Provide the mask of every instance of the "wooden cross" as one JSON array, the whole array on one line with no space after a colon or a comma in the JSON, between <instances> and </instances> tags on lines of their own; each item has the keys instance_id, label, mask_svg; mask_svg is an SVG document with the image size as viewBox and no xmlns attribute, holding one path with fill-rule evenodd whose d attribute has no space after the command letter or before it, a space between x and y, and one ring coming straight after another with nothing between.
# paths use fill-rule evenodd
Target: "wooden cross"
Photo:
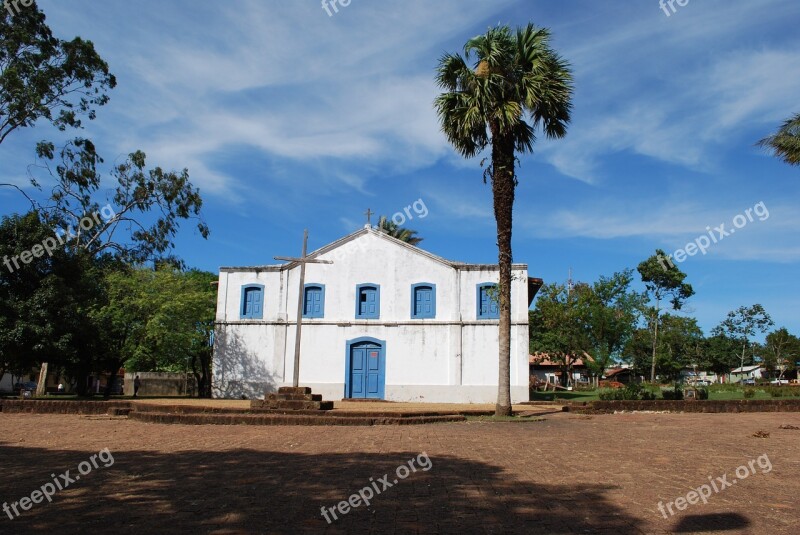
<instances>
[{"instance_id":1,"label":"wooden cross","mask_svg":"<svg viewBox=\"0 0 800 535\"><path fill-rule=\"evenodd\" d=\"M371 209L367 208L369 209L363 214L367 216L368 224L371 224L371 215L374 215L374 212L371 212Z\"/></svg>"},{"instance_id":2,"label":"wooden cross","mask_svg":"<svg viewBox=\"0 0 800 535\"><path fill-rule=\"evenodd\" d=\"M326 260L307 259L307 251L308 231L306 228L304 235L302 254L301 258L285 257L281 257L277 256L273 259L284 261L298 263L300 264L299 296L298 300L297 319L294 359L294 365L293 386L298 388L299 382L300 347L301 341L301 333L304 303L304 285L306 264L312 263L319 264L331 264L334 262Z\"/></svg>"}]
</instances>

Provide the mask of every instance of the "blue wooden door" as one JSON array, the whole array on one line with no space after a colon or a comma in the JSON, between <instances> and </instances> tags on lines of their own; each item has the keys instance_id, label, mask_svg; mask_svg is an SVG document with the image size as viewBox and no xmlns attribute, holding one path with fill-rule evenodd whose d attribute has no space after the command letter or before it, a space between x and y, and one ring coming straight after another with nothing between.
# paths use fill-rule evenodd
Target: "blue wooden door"
<instances>
[{"instance_id":1,"label":"blue wooden door","mask_svg":"<svg viewBox=\"0 0 800 535\"><path fill-rule=\"evenodd\" d=\"M373 342L351 346L350 365L349 390L348 397L357 398L382 399L384 386L384 367L383 348Z\"/></svg>"}]
</instances>

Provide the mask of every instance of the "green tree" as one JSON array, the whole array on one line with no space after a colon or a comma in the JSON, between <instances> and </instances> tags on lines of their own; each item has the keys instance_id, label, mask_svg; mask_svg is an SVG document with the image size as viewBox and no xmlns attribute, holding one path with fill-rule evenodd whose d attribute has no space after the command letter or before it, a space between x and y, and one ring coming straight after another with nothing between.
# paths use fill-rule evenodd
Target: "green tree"
<instances>
[{"instance_id":1,"label":"green tree","mask_svg":"<svg viewBox=\"0 0 800 535\"><path fill-rule=\"evenodd\" d=\"M608 277L601 276L592 286L580 291L583 313L583 322L586 326L589 344L587 349L593 360L588 363L595 377L599 379L612 362L621 358L625 347L633 335L645 297L630 289L633 279L632 270L625 270Z\"/></svg>"},{"instance_id":2,"label":"green tree","mask_svg":"<svg viewBox=\"0 0 800 535\"><path fill-rule=\"evenodd\" d=\"M768 149L777 157L791 165L800 165L800 114L796 114L785 122L776 133L760 141L759 145Z\"/></svg>"},{"instance_id":3,"label":"green tree","mask_svg":"<svg viewBox=\"0 0 800 535\"><path fill-rule=\"evenodd\" d=\"M577 357L582 355L589 346L588 332L582 318L582 313L578 293L562 284L553 283L542 286L534 310L529 312L530 353L540 352L547 353L550 361L558 363L561 370L562 386L567 386L567 379L570 375L572 365Z\"/></svg>"},{"instance_id":4,"label":"green tree","mask_svg":"<svg viewBox=\"0 0 800 535\"><path fill-rule=\"evenodd\" d=\"M751 341L754 336L759 333L765 333L775 324L761 304L756 304L749 307L742 306L735 310L728 313L726 318L711 332L716 335L723 335L738 341L740 349L740 366L744 367L748 348L753 348ZM753 356L751 350L750 363Z\"/></svg>"},{"instance_id":5,"label":"green tree","mask_svg":"<svg viewBox=\"0 0 800 535\"><path fill-rule=\"evenodd\" d=\"M659 337L656 346L656 375L673 379L677 379L684 368L697 366L705 368L705 340L695 318L686 317L665 313L660 318L661 327L659 331ZM637 374L645 374L652 369L652 355L654 331L649 328L641 328L635 330L624 349L625 359L631 363Z\"/></svg>"},{"instance_id":6,"label":"green tree","mask_svg":"<svg viewBox=\"0 0 800 535\"><path fill-rule=\"evenodd\" d=\"M64 371L75 380L80 374L80 362L93 355L96 334L91 323L86 321L88 312L102 297L98 275L107 259L57 248L45 255L41 243L52 236L52 231L34 211L22 216L5 216L0 224L0 258L4 260L0 275L0 354L15 373L22 371L26 373L45 362L51 362L51 369ZM17 268L8 260L16 256L22 258L22 264Z\"/></svg>"},{"instance_id":7,"label":"green tree","mask_svg":"<svg viewBox=\"0 0 800 535\"><path fill-rule=\"evenodd\" d=\"M512 244L512 216L517 179L516 153L532 152L536 129L540 127L548 138L564 137L570 118L572 91L572 77L569 66L550 46L550 31L530 24L513 32L508 26L499 26L469 40L464 46L464 54L445 54L439 61L436 82L445 91L436 98L435 106L444 133L451 144L466 158L477 156L491 145L491 162L483 174L491 178L497 233L499 272L499 367L497 415L511 414L510 381L510 328ZM467 63L474 57L473 66Z\"/></svg>"},{"instance_id":8,"label":"green tree","mask_svg":"<svg viewBox=\"0 0 800 535\"><path fill-rule=\"evenodd\" d=\"M705 339L703 348L704 358L703 362L705 367L709 368L719 375L727 374L736 366L738 359L738 341L720 332L716 331L710 336Z\"/></svg>"},{"instance_id":9,"label":"green tree","mask_svg":"<svg viewBox=\"0 0 800 535\"><path fill-rule=\"evenodd\" d=\"M216 278L213 274L194 270L185 272L164 265L156 270L144 268L126 268L109 271L104 280L107 297L105 304L92 312L91 319L101 328L104 351L100 351L103 366L113 370L123 366L138 371L184 372L190 365L197 380L201 396L209 397L210 393L211 351L216 292L211 284Z\"/></svg>"},{"instance_id":10,"label":"green tree","mask_svg":"<svg viewBox=\"0 0 800 535\"><path fill-rule=\"evenodd\" d=\"M108 102L106 91L114 88L116 81L105 62L96 52L92 42L76 37L69 42L54 37L38 5L34 2L13 15L10 10L4 9L0 12L0 144L15 130L32 126L40 119L48 121L62 131L68 128L80 128L82 115L94 120L96 108Z\"/></svg>"},{"instance_id":11,"label":"green tree","mask_svg":"<svg viewBox=\"0 0 800 535\"><path fill-rule=\"evenodd\" d=\"M399 226L385 216L380 216L378 225L378 229L383 231L388 235L397 239L415 246L419 244L424 239L416 235L418 231Z\"/></svg>"},{"instance_id":12,"label":"green tree","mask_svg":"<svg viewBox=\"0 0 800 535\"><path fill-rule=\"evenodd\" d=\"M657 249L656 254L639 264L637 269L646 288L648 298L655 301L655 306L647 308L647 312L649 327L653 333L652 341L650 382L655 382L659 323L662 305L662 301L668 299L673 310L680 310L685 301L695 293L692 286L684 281L687 275L670 262L663 250Z\"/></svg>"},{"instance_id":13,"label":"green tree","mask_svg":"<svg viewBox=\"0 0 800 535\"><path fill-rule=\"evenodd\" d=\"M764 364L768 371L773 372L779 372L777 377L782 378L785 372L789 369L794 369L797 363L800 359L800 338L789 333L788 329L783 327L768 334L761 352Z\"/></svg>"}]
</instances>

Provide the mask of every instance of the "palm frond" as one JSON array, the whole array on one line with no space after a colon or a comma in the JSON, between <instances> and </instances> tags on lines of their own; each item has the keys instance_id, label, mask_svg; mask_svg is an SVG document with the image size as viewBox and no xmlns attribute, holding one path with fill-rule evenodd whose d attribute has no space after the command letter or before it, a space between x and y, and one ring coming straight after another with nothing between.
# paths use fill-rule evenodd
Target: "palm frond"
<instances>
[{"instance_id":1,"label":"palm frond","mask_svg":"<svg viewBox=\"0 0 800 535\"><path fill-rule=\"evenodd\" d=\"M774 155L790 165L800 165L800 114L796 114L782 125L778 132L770 136L759 141L759 145L771 151Z\"/></svg>"}]
</instances>

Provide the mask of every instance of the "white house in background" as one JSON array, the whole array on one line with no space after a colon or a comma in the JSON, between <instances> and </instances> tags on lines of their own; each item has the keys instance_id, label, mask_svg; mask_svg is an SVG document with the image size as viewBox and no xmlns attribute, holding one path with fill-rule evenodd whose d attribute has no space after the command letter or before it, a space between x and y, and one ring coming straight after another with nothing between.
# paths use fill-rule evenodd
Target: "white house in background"
<instances>
[{"instance_id":1,"label":"white house in background","mask_svg":"<svg viewBox=\"0 0 800 535\"><path fill-rule=\"evenodd\" d=\"M753 378L754 379L760 379L764 377L765 367L758 365L753 365L749 366L739 367L731 370L731 382L737 382L743 379Z\"/></svg>"},{"instance_id":2,"label":"white house in background","mask_svg":"<svg viewBox=\"0 0 800 535\"><path fill-rule=\"evenodd\" d=\"M368 226L307 255L312 259L331 260L332 264L307 264L305 280L299 383L327 399L368 398L402 401L492 403L497 399L498 361L498 307L492 298L499 274L497 265L467 264L443 259ZM216 318L213 392L216 397L260 397L292 382L300 268L298 262L281 265L221 268ZM525 264L513 265L511 328L511 393L513 402L528 401L528 309L542 280L529 278Z\"/></svg>"}]
</instances>

